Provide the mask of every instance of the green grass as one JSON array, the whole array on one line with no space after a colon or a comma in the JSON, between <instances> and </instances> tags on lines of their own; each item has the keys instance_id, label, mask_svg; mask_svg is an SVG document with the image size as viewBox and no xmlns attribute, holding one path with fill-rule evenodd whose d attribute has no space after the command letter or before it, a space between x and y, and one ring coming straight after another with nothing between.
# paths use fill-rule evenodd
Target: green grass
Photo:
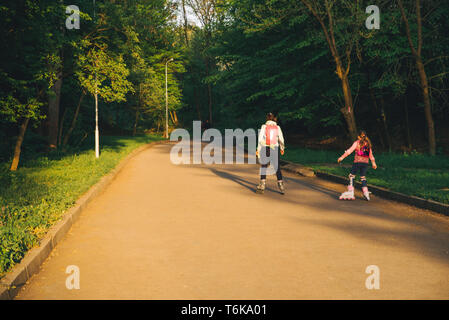
<instances>
[{"instance_id":1,"label":"green grass","mask_svg":"<svg viewBox=\"0 0 449 320\"><path fill-rule=\"evenodd\" d=\"M101 137L101 154L100 159L96 160L94 150L82 150L65 154L56 152L20 164L19 170L15 172L8 171L8 163L0 164L0 277L2 276L23 258L26 252L38 243L44 236L50 227L60 220L66 210L73 206L78 198L112 169L125 157L137 147L153 141L162 140L160 136L149 135L134 137ZM84 147L90 147L94 144L90 143Z\"/></svg>"},{"instance_id":2,"label":"green grass","mask_svg":"<svg viewBox=\"0 0 449 320\"><path fill-rule=\"evenodd\" d=\"M377 170L370 168L367 174L368 183L374 185L387 188L391 190L432 200L444 203L449 204L449 190L442 190L449 187L449 157L445 156L430 156L422 154L404 154L385 153L381 154L375 154L376 162L378 166ZM346 177L349 173L353 158L352 154L343 161L343 166L337 165L337 159L344 151L339 152L331 151L322 151L293 147L286 150L284 159L290 161L306 165L320 171Z\"/></svg>"}]
</instances>

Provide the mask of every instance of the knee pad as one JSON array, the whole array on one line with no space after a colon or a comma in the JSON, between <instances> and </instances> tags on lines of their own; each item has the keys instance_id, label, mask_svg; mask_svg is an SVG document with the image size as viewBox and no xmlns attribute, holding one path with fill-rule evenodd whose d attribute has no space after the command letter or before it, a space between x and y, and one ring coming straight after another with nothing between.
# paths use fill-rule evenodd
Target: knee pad
<instances>
[{"instance_id":1,"label":"knee pad","mask_svg":"<svg viewBox=\"0 0 449 320\"><path fill-rule=\"evenodd\" d=\"M366 177L361 177L362 187L367 187L367 182Z\"/></svg>"}]
</instances>

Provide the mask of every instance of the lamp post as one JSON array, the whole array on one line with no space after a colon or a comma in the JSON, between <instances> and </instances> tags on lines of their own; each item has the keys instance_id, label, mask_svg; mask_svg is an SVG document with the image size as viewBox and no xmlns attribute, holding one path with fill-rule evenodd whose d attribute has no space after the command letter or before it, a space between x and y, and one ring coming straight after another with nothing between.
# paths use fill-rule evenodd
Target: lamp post
<instances>
[{"instance_id":1,"label":"lamp post","mask_svg":"<svg viewBox=\"0 0 449 320\"><path fill-rule=\"evenodd\" d=\"M168 140L168 63L174 60L172 57L171 59L167 60L166 64L165 65L165 77L166 95L166 129L165 136Z\"/></svg>"},{"instance_id":2,"label":"lamp post","mask_svg":"<svg viewBox=\"0 0 449 320\"><path fill-rule=\"evenodd\" d=\"M97 75L97 71L95 71L95 154L97 159L98 159L100 155L99 138L99 126L98 121L99 123L98 116L98 90ZM96 16L95 4L95 0L93 0L94 14L94 20ZM97 66L94 68L97 69Z\"/></svg>"},{"instance_id":3,"label":"lamp post","mask_svg":"<svg viewBox=\"0 0 449 320\"><path fill-rule=\"evenodd\" d=\"M95 154L97 159L98 159L100 155L99 138L98 110L98 97L97 76L95 73Z\"/></svg>"}]
</instances>

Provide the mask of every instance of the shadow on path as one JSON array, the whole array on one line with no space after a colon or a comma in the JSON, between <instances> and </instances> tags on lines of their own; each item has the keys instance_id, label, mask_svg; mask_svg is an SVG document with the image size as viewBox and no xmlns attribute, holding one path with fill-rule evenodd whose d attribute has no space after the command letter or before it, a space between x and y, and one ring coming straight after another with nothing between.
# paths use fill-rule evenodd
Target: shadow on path
<instances>
[{"instance_id":1,"label":"shadow on path","mask_svg":"<svg viewBox=\"0 0 449 320\"><path fill-rule=\"evenodd\" d=\"M283 176L286 183L286 196L280 196L279 192L269 187L275 177L267 176L267 189L261 199L270 200L276 207L285 204L291 204L295 207L288 207L288 216L294 222L302 224L319 225L341 231L363 241L370 241L432 257L441 263L449 264L449 229L445 229L449 224L449 219L429 214L427 211L375 197L372 201L368 202L359 198L355 201L339 201L338 197L345 187L335 184L301 177L288 173ZM258 165L186 165L185 167L207 170L219 177L231 181L252 194L256 194L255 190L259 180Z\"/></svg>"}]
</instances>

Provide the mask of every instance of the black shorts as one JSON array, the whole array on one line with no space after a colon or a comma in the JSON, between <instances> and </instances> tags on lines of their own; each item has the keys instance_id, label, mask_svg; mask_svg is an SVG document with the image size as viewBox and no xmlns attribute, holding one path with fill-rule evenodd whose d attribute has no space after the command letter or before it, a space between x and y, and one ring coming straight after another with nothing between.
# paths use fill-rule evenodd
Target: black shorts
<instances>
[{"instance_id":1,"label":"black shorts","mask_svg":"<svg viewBox=\"0 0 449 320\"><path fill-rule=\"evenodd\" d=\"M360 176L366 176L366 173L368 168L368 164L366 163L354 163L353 165L350 173L353 175L357 175L358 172L360 172Z\"/></svg>"}]
</instances>

